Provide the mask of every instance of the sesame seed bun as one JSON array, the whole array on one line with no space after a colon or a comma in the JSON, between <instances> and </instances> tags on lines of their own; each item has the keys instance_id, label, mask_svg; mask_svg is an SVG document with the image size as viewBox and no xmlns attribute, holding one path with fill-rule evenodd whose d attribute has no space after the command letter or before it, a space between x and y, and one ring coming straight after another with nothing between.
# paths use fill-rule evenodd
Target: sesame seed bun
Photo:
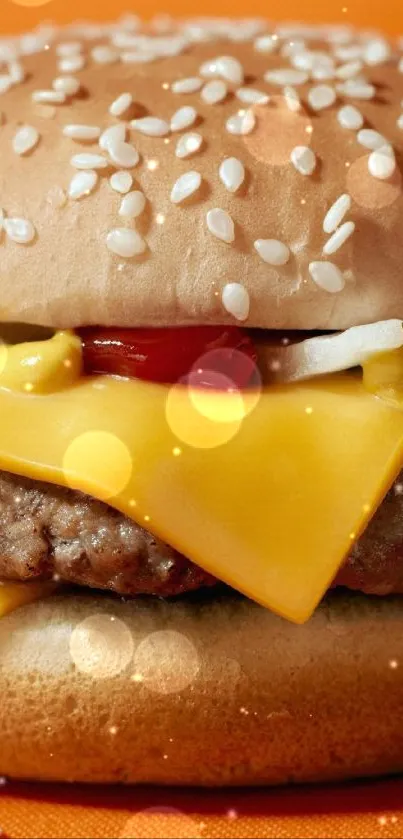
<instances>
[{"instance_id":1,"label":"sesame seed bun","mask_svg":"<svg viewBox=\"0 0 403 839\"><path fill-rule=\"evenodd\" d=\"M0 319L67 328L90 324L131 326L244 322L248 326L272 328L337 329L402 315L401 274L403 261L401 165L402 148L400 52L396 44L342 30L329 30L328 35L297 34L293 40L324 52L332 63L331 71L313 70L304 84L284 84L304 80L308 73L297 68L311 59L293 57L289 34L269 43L264 24L256 24L248 41L214 39L192 45L185 26L175 55L141 63L127 63L128 47L110 45L111 34L91 41L71 32L47 35L48 49L17 58L25 78L2 93L0 192L7 227L1 238ZM351 198L328 254L321 251L332 235L332 221L323 229L324 218L339 197L347 194ZM127 146L107 151L98 146L98 135L108 127L127 123ZM187 131L201 136L201 147L187 158L176 156L177 143ZM131 191L145 195L128 198L119 216L122 195L112 187L109 178L124 168L126 175L113 180L115 186L133 179ZM360 144L357 126L378 131L387 145L381 154L372 135ZM227 55L213 86L205 62ZM139 130L145 123L129 124L145 117L157 118L151 129L165 136L149 136ZM66 58L59 45L74 38L80 42L80 52ZM252 88L271 98L264 104L249 104ZM80 141L70 136L77 124L91 127L77 132L90 138ZM195 109L176 115L170 131L171 118L183 107ZM96 175L77 169L76 165L88 165ZM28 224L16 228L13 219L23 218ZM236 158L220 170L225 158ZM176 184L188 172L197 173Z\"/></svg>"},{"instance_id":2,"label":"sesame seed bun","mask_svg":"<svg viewBox=\"0 0 403 839\"><path fill-rule=\"evenodd\" d=\"M397 664L403 657L402 599L344 595L339 592L329 596L306 626L293 626L246 599L233 596L165 602L157 599L139 599L124 603L112 597L60 595L22 608L0 621L0 720L1 732L0 773L11 777L79 781L205 785L237 785L337 779L402 771L403 767L402 709L403 671Z\"/></svg>"}]
</instances>

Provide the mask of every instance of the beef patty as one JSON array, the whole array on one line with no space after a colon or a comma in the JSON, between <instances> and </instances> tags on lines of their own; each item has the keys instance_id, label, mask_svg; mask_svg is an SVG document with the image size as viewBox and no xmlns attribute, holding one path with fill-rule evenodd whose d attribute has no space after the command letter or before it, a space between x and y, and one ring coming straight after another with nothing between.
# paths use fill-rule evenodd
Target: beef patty
<instances>
[{"instance_id":1,"label":"beef patty","mask_svg":"<svg viewBox=\"0 0 403 839\"><path fill-rule=\"evenodd\" d=\"M175 595L217 583L216 579L195 565L175 550L123 515L107 505L78 492L0 472L0 577L4 579L29 581L55 579L95 588L112 590L121 595L152 594L163 596ZM403 493L403 486L398 481L388 494L365 532L355 545L333 583L372 594L403 593Z\"/></svg>"}]
</instances>

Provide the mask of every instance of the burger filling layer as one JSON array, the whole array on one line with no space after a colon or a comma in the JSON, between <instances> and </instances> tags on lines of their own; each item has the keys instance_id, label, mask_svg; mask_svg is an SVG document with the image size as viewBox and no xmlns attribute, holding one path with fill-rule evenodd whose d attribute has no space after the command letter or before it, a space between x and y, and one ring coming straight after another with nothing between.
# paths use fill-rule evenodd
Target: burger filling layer
<instances>
[{"instance_id":1,"label":"burger filling layer","mask_svg":"<svg viewBox=\"0 0 403 839\"><path fill-rule=\"evenodd\" d=\"M218 580L190 561L173 548L113 508L82 493L0 471L0 577L8 580L28 582L53 580L115 591L119 595L151 594L166 597L217 584ZM383 595L403 592L403 482L402 472L364 533L354 546L333 583L371 594Z\"/></svg>"},{"instance_id":2,"label":"burger filling layer","mask_svg":"<svg viewBox=\"0 0 403 839\"><path fill-rule=\"evenodd\" d=\"M0 345L0 579L43 584L50 580L112 590L123 596L139 594L174 595L223 582L296 623L308 619L328 587L339 585L379 594L403 591L400 563L402 514L399 492L390 489L403 466L403 322L390 321L347 330L339 335L316 336L260 334L256 336L236 328L214 327L136 330L89 329Z\"/></svg>"}]
</instances>

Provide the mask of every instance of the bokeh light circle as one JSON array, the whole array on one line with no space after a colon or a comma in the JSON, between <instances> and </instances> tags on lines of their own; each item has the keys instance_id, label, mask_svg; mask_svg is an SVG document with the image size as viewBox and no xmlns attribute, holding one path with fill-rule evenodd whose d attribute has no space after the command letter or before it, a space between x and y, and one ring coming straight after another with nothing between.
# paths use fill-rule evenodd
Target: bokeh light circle
<instances>
[{"instance_id":1,"label":"bokeh light circle","mask_svg":"<svg viewBox=\"0 0 403 839\"><path fill-rule=\"evenodd\" d=\"M228 443L238 432L243 421L239 419L229 422L217 422L202 414L191 397L190 390L185 383L180 382L170 387L166 400L165 407L166 419L174 435L183 443L194 448L205 449L211 449ZM218 416L222 415L225 409L225 400L227 393L215 393L210 396L209 413Z\"/></svg>"},{"instance_id":2,"label":"bokeh light circle","mask_svg":"<svg viewBox=\"0 0 403 839\"><path fill-rule=\"evenodd\" d=\"M52 0L10 0L16 5L26 7L37 7L48 4Z\"/></svg>"},{"instance_id":3,"label":"bokeh light circle","mask_svg":"<svg viewBox=\"0 0 403 839\"><path fill-rule=\"evenodd\" d=\"M203 449L214 448L230 441L238 433L243 421L254 408L259 400L262 386L261 377L255 359L246 353L232 347L221 347L206 352L197 359L188 375L171 387L166 402L166 419L173 433L183 442L193 447Z\"/></svg>"},{"instance_id":4,"label":"bokeh light circle","mask_svg":"<svg viewBox=\"0 0 403 839\"><path fill-rule=\"evenodd\" d=\"M154 807L145 809L130 817L126 823L124 829L120 835L120 839L161 839L162 836L165 839L201 839L202 834L198 825L194 819L175 808L165 807L158 808Z\"/></svg>"},{"instance_id":5,"label":"bokeh light circle","mask_svg":"<svg viewBox=\"0 0 403 839\"><path fill-rule=\"evenodd\" d=\"M256 125L253 131L243 137L246 146L250 154L256 159L263 163L275 166L289 165L291 152L296 146L310 146L312 139L313 129L312 122L302 107L298 112L288 107L285 96L277 94L272 96L268 105L254 105L253 110L256 117Z\"/></svg>"},{"instance_id":6,"label":"bokeh light circle","mask_svg":"<svg viewBox=\"0 0 403 839\"><path fill-rule=\"evenodd\" d=\"M134 660L135 672L138 678L147 689L155 693L168 694L179 692L187 688L197 677L200 667L199 655L192 641L182 633L174 630L161 630L152 633L142 640L135 651Z\"/></svg>"},{"instance_id":7,"label":"bokeh light circle","mask_svg":"<svg viewBox=\"0 0 403 839\"><path fill-rule=\"evenodd\" d=\"M134 644L131 632L123 621L107 614L95 614L78 623L71 633L70 640L70 655L77 669L82 673L95 679L113 678L124 671L132 659L134 650Z\"/></svg>"},{"instance_id":8,"label":"bokeh light circle","mask_svg":"<svg viewBox=\"0 0 403 839\"><path fill-rule=\"evenodd\" d=\"M369 155L365 154L356 160L347 170L347 191L358 205L363 208L370 210L377 210L391 205L401 197L402 193L402 178L399 167L396 167L395 171L392 177L387 180L381 180L376 178L371 175L368 169L368 163Z\"/></svg>"},{"instance_id":9,"label":"bokeh light circle","mask_svg":"<svg viewBox=\"0 0 403 839\"><path fill-rule=\"evenodd\" d=\"M211 370L200 374L196 371L188 376L187 384L190 400L197 411L212 422L227 424L242 421L245 415L244 404L241 392L230 379L223 374ZM218 390L223 398L216 399ZM201 379L203 384L201 387Z\"/></svg>"},{"instance_id":10,"label":"bokeh light circle","mask_svg":"<svg viewBox=\"0 0 403 839\"><path fill-rule=\"evenodd\" d=\"M236 349L218 348L207 352L198 359L187 379L190 399L196 410L208 419L215 422L230 423L242 421L253 409L259 400L262 384L261 375L254 359L245 353ZM216 391L221 391L224 395L223 399L216 400Z\"/></svg>"},{"instance_id":11,"label":"bokeh light circle","mask_svg":"<svg viewBox=\"0 0 403 839\"><path fill-rule=\"evenodd\" d=\"M131 477L132 469L132 458L127 446L114 434L103 431L87 431L75 438L67 448L63 461L63 469L67 485L74 489L81 488L84 480L89 490L93 489L96 496L106 500L115 496L124 490Z\"/></svg>"}]
</instances>

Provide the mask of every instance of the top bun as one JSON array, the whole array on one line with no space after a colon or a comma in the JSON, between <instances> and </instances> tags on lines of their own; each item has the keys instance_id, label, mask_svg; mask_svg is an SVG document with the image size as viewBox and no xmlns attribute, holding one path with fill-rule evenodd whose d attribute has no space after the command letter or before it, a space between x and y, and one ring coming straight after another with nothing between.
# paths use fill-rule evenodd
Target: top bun
<instances>
[{"instance_id":1,"label":"top bun","mask_svg":"<svg viewBox=\"0 0 403 839\"><path fill-rule=\"evenodd\" d=\"M259 21L195 21L175 25L163 18L144 30L133 17L113 25L39 29L36 33L0 43L0 56L6 65L0 77L2 124L1 134L0 191L5 223L0 242L0 320L73 328L83 325L153 326L240 322L252 327L291 329L342 329L363 323L403 316L403 204L400 169L403 151L402 82L402 44L391 43L374 33L359 34L348 28L270 27ZM128 197L119 216L122 195L111 186L129 189L127 175L116 176L118 169L133 177L131 190L145 194ZM185 132L197 133L190 157L178 156L178 144L185 149ZM121 125L122 136L104 136L99 147L98 136L109 127ZM321 251L334 230L338 230L327 254ZM324 231L324 218L339 197L344 196L327 218ZM170 193L179 176L189 176ZM93 169L87 176L76 165ZM134 121L152 117L151 124Z\"/></svg>"}]
</instances>

